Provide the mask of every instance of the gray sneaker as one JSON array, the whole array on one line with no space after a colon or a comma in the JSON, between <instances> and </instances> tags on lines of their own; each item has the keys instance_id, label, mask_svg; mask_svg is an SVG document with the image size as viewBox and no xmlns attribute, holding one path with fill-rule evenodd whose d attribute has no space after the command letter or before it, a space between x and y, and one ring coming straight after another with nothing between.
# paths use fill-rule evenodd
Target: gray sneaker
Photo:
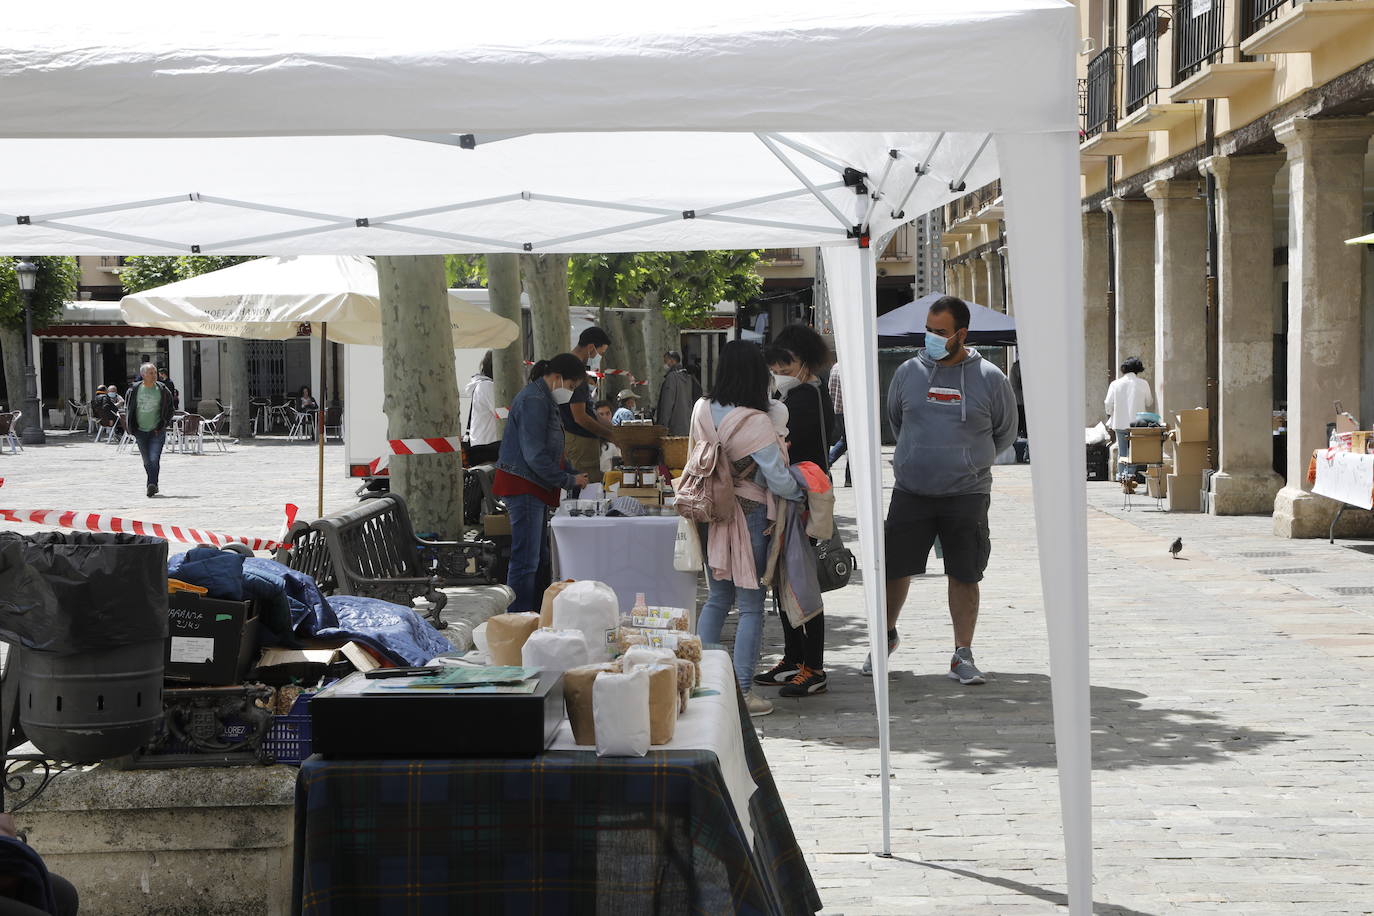
<instances>
[{"instance_id":1,"label":"gray sneaker","mask_svg":"<svg viewBox=\"0 0 1374 916\"><path fill-rule=\"evenodd\" d=\"M861 669L861 675L869 677L873 676L872 660L872 656L869 652ZM888 638L888 655L890 656L900 644L900 637L894 633Z\"/></svg>"},{"instance_id":2,"label":"gray sneaker","mask_svg":"<svg viewBox=\"0 0 1374 916\"><path fill-rule=\"evenodd\" d=\"M963 685L981 685L986 683L986 679L983 673L975 666L971 649L967 647L956 648L952 657L950 669L947 675L951 680L956 680Z\"/></svg>"}]
</instances>

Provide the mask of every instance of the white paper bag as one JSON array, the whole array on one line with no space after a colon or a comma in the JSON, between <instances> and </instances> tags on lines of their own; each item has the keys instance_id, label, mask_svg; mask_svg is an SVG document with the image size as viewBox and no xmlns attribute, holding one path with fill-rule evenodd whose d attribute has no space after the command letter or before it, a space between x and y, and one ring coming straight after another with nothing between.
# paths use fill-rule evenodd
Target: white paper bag
<instances>
[{"instance_id":1,"label":"white paper bag","mask_svg":"<svg viewBox=\"0 0 1374 916\"><path fill-rule=\"evenodd\" d=\"M623 655L621 659L622 671L631 671L638 667L658 664L662 663L673 664L676 657L675 652L671 649L636 645L630 647Z\"/></svg>"},{"instance_id":2,"label":"white paper bag","mask_svg":"<svg viewBox=\"0 0 1374 916\"><path fill-rule=\"evenodd\" d=\"M674 548L674 569L683 572L696 572L702 569L702 557L698 534L694 523L685 518L679 517Z\"/></svg>"},{"instance_id":3,"label":"white paper bag","mask_svg":"<svg viewBox=\"0 0 1374 916\"><path fill-rule=\"evenodd\" d=\"M554 598L552 616L553 628L560 630L580 630L586 639L589 663L597 663L610 660L610 643L619 624L619 601L613 589L604 583L588 580L571 583Z\"/></svg>"},{"instance_id":4,"label":"white paper bag","mask_svg":"<svg viewBox=\"0 0 1374 916\"><path fill-rule=\"evenodd\" d=\"M522 646L521 655L523 666L561 672L588 664L586 641L580 631L542 628L533 632Z\"/></svg>"},{"instance_id":5,"label":"white paper bag","mask_svg":"<svg viewBox=\"0 0 1374 916\"><path fill-rule=\"evenodd\" d=\"M650 711L649 700L650 678L648 671L640 669L629 673L619 674L604 672L598 675L593 685L593 714L597 756L644 756L650 748Z\"/></svg>"}]
</instances>

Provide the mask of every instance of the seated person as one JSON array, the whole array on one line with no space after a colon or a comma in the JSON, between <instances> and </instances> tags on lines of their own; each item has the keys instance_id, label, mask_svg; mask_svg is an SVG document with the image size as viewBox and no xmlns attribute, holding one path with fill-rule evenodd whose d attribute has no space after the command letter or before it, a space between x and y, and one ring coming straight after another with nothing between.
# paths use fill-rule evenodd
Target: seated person
<instances>
[{"instance_id":1,"label":"seated person","mask_svg":"<svg viewBox=\"0 0 1374 916\"><path fill-rule=\"evenodd\" d=\"M600 455L600 468L603 473L613 469L621 463L622 453L614 443L602 439ZM603 401L596 404L595 412L599 419L608 424L612 422L611 406L608 402Z\"/></svg>"},{"instance_id":2,"label":"seated person","mask_svg":"<svg viewBox=\"0 0 1374 916\"><path fill-rule=\"evenodd\" d=\"M637 397L632 390L627 388L618 393L617 399L620 406L614 413L611 420L612 425L618 426L627 421L637 419L636 411L637 407Z\"/></svg>"}]
</instances>

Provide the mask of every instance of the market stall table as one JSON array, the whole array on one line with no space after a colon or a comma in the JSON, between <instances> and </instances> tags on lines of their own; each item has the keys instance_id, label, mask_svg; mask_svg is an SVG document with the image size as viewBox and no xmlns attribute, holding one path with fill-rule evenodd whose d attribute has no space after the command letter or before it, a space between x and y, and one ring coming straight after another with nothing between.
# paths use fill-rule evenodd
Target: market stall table
<instances>
[{"instance_id":1,"label":"market stall table","mask_svg":"<svg viewBox=\"0 0 1374 916\"><path fill-rule=\"evenodd\" d=\"M614 517L555 516L551 522L553 576L557 579L589 579L604 582L614 589L624 611L628 611L637 593L644 593L649 605L687 608L695 617L698 573L677 571L674 567L674 549L679 516L670 514L630 518Z\"/></svg>"},{"instance_id":2,"label":"market stall table","mask_svg":"<svg viewBox=\"0 0 1374 916\"><path fill-rule=\"evenodd\" d=\"M1334 544L1334 531L1345 509L1352 506L1367 510L1374 509L1374 455L1342 451L1333 448L1314 450L1309 467L1309 482L1313 483L1313 493L1338 501L1340 505L1330 525L1329 541Z\"/></svg>"},{"instance_id":3,"label":"market stall table","mask_svg":"<svg viewBox=\"0 0 1374 916\"><path fill-rule=\"evenodd\" d=\"M593 749L551 750L535 758L360 760L306 760L297 787L293 911L305 914L415 912L616 912L790 914L815 912L822 907L751 723L734 689L727 654L709 650L703 658L703 684L716 694L692 698L673 742L641 758L597 757ZM566 723L553 747L571 747ZM695 739L714 748L684 746ZM748 812L746 829L737 812Z\"/></svg>"}]
</instances>

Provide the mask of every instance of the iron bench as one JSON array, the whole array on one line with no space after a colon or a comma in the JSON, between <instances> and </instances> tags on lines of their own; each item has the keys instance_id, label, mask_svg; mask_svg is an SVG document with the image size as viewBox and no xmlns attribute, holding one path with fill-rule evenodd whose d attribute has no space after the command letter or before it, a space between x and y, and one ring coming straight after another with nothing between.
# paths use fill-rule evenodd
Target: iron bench
<instances>
[{"instance_id":1,"label":"iron bench","mask_svg":"<svg viewBox=\"0 0 1374 916\"><path fill-rule=\"evenodd\" d=\"M427 604L421 611L438 630L447 626L440 615L448 600L442 587L491 584L495 553L492 543L484 540L438 541L422 539L415 534L405 501L394 492L365 496L360 504L343 512L307 523L296 521L286 536L293 549L279 552L278 560L292 569L312 576L324 594L349 594L379 599L410 607L417 597Z\"/></svg>"}]
</instances>

